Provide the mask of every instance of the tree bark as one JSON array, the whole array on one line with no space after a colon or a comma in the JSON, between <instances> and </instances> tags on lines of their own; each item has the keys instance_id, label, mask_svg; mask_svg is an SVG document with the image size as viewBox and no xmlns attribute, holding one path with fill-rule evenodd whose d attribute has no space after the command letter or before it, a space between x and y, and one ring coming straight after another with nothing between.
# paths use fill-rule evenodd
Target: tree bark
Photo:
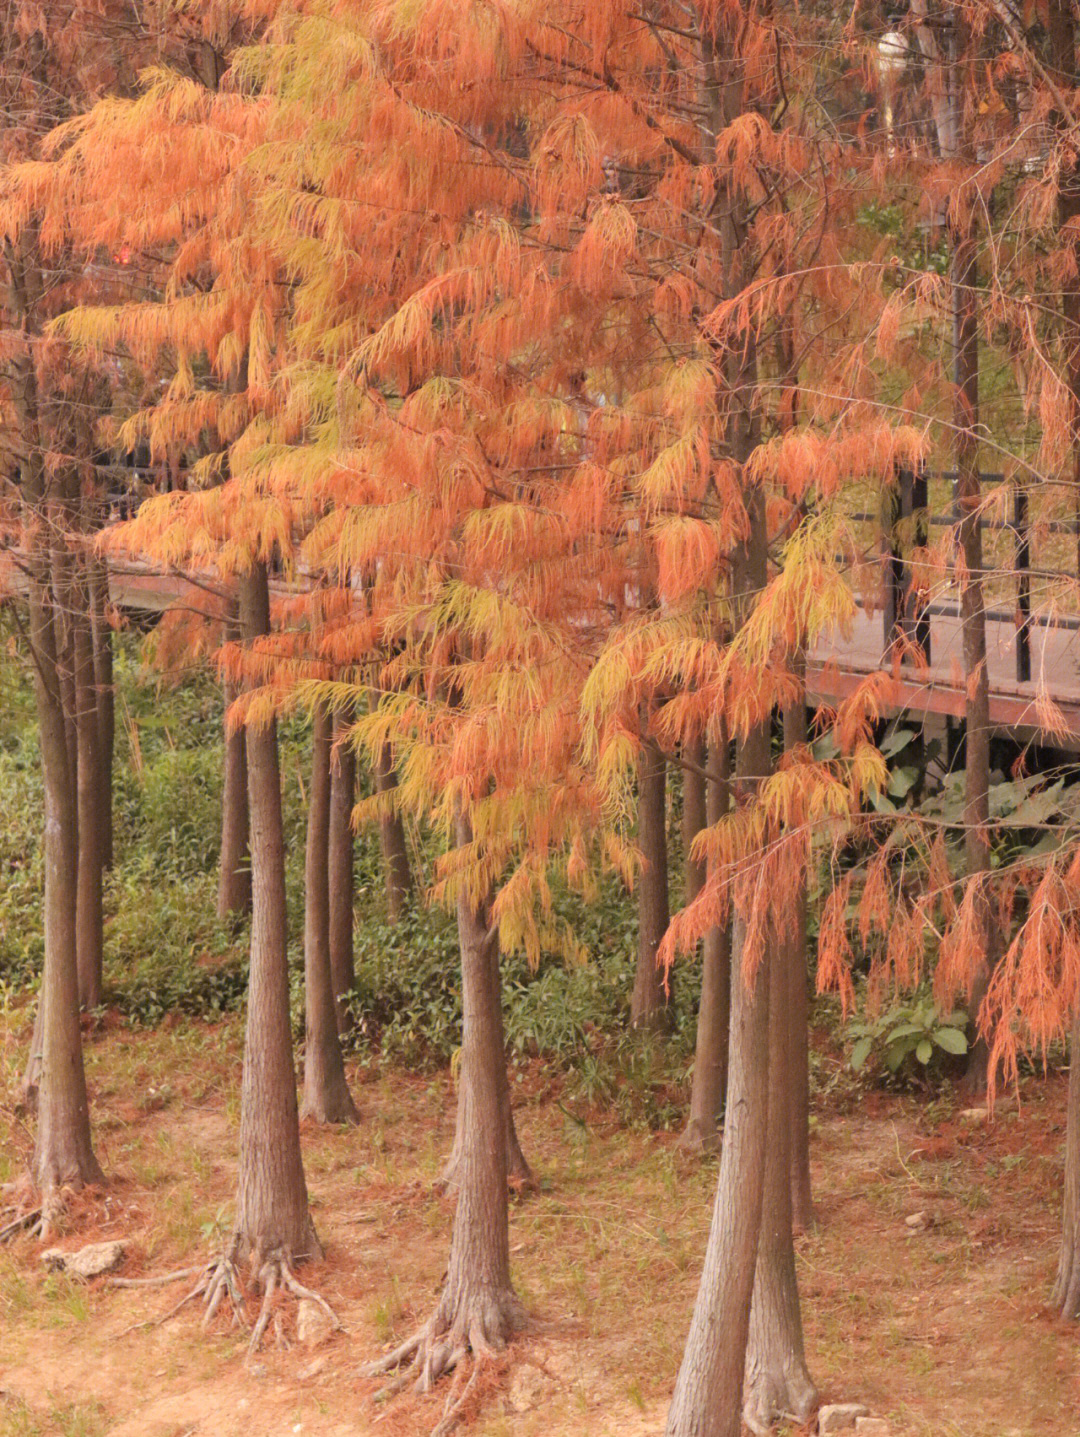
<instances>
[{"instance_id":1,"label":"tree bark","mask_svg":"<svg viewBox=\"0 0 1080 1437\"><path fill-rule=\"evenodd\" d=\"M813 1225L814 1219L810 1165L809 1120L809 999L807 949L807 890L805 875L795 896L794 928L788 939L785 966L789 982L783 1001L787 1016L788 1072L787 1107L790 1114L791 1196L792 1222L796 1232L806 1231ZM785 750L790 751L808 742L806 705L800 701L785 710L783 718ZM801 679L805 680L805 659L800 655L797 664Z\"/></svg>"},{"instance_id":2,"label":"tree bark","mask_svg":"<svg viewBox=\"0 0 1080 1437\"><path fill-rule=\"evenodd\" d=\"M297 1101L290 1026L284 847L276 722L247 729L248 792L251 827L253 905L248 1006L242 1079L236 1241L237 1254L249 1256L256 1273L278 1253L291 1260L322 1253L310 1216L300 1145ZM249 645L270 631L269 592L265 564L256 564L240 581L240 611L242 636Z\"/></svg>"},{"instance_id":3,"label":"tree bark","mask_svg":"<svg viewBox=\"0 0 1080 1437\"><path fill-rule=\"evenodd\" d=\"M1078 1014L1071 1033L1062 1231L1058 1269L1051 1299L1052 1304L1066 1320L1080 1318L1080 1014Z\"/></svg>"},{"instance_id":4,"label":"tree bark","mask_svg":"<svg viewBox=\"0 0 1080 1437\"><path fill-rule=\"evenodd\" d=\"M240 725L230 732L226 722L224 744L224 766L222 796L222 816L217 911L219 921L226 923L250 911L252 902L252 878L249 851L249 819L247 762L245 729ZM223 690L225 714L235 700L237 692L234 684L226 683ZM237 637L237 626L233 623L226 626L226 639L233 642Z\"/></svg>"},{"instance_id":5,"label":"tree bark","mask_svg":"<svg viewBox=\"0 0 1080 1437\"><path fill-rule=\"evenodd\" d=\"M34 1181L44 1195L55 1195L60 1189L105 1181L92 1147L78 1008L79 990L76 934L76 808L71 789L72 779L57 646L56 617L50 556L44 546L31 556L30 591L30 634L35 670L35 688L44 782L44 929L45 955L40 1001L40 1068L38 1076L38 1119L33 1162ZM42 475L32 487L30 509L39 509L45 500ZM44 526L30 543L45 546Z\"/></svg>"},{"instance_id":6,"label":"tree bark","mask_svg":"<svg viewBox=\"0 0 1080 1437\"><path fill-rule=\"evenodd\" d=\"M657 953L670 921L668 890L666 821L666 762L656 743L648 739L643 748L639 770L638 841L645 861L638 880L639 937L635 980L631 1000L630 1023L633 1029L656 1032L665 1029L670 1023L669 994L665 987L665 977L657 963Z\"/></svg>"},{"instance_id":7,"label":"tree bark","mask_svg":"<svg viewBox=\"0 0 1080 1437\"><path fill-rule=\"evenodd\" d=\"M413 881L403 823L400 814L395 811L380 816L379 824L380 844L384 866L388 917L391 923L397 923L404 912L413 888ZM391 748L387 744L379 753L375 767L376 790L380 794L390 794L398 785Z\"/></svg>"},{"instance_id":8,"label":"tree bark","mask_svg":"<svg viewBox=\"0 0 1080 1437\"><path fill-rule=\"evenodd\" d=\"M462 968L463 1009L461 1147L457 1176L458 1195L447 1271L430 1334L450 1351L470 1347L478 1356L505 1346L519 1320L520 1308L510 1280L507 1173L506 1077L501 996L494 978L498 971L486 903L478 908L464 892L457 903L457 916ZM458 844L471 842L469 822L460 815L456 823Z\"/></svg>"},{"instance_id":9,"label":"tree bark","mask_svg":"<svg viewBox=\"0 0 1080 1437\"><path fill-rule=\"evenodd\" d=\"M329 941L331 978L339 1034L349 1030L350 1017L345 997L355 986L354 951L354 840L351 817L355 801L356 756L350 744L338 741L332 754L328 850L329 912ZM336 719L337 738L349 730L349 716L341 712Z\"/></svg>"},{"instance_id":10,"label":"tree bark","mask_svg":"<svg viewBox=\"0 0 1080 1437\"><path fill-rule=\"evenodd\" d=\"M693 840L707 824L707 780L704 772L707 762L705 738L700 738L693 743L685 746L686 758L694 766L685 768L682 775L683 793L682 829L685 873L685 902L690 903L698 896L705 882L706 868L704 862L692 859L691 854Z\"/></svg>"},{"instance_id":11,"label":"tree bark","mask_svg":"<svg viewBox=\"0 0 1080 1437\"><path fill-rule=\"evenodd\" d=\"M74 607L69 616L75 672L74 694L77 747L77 861L76 938L79 1002L85 1012L101 1006L103 995L103 866L101 732L95 684L94 653L91 617L92 603L86 559L78 557L78 579L70 586Z\"/></svg>"},{"instance_id":12,"label":"tree bark","mask_svg":"<svg viewBox=\"0 0 1080 1437\"><path fill-rule=\"evenodd\" d=\"M1066 1143L1063 1184L1062 1222L1058 1267L1050 1302L1063 1319L1080 1319L1080 1015L1077 1016L1070 1038L1070 1062L1068 1087Z\"/></svg>"},{"instance_id":13,"label":"tree bark","mask_svg":"<svg viewBox=\"0 0 1080 1437\"><path fill-rule=\"evenodd\" d=\"M767 1433L778 1420L788 1417L803 1425L815 1408L817 1394L806 1367L792 1230L792 1071L791 1026L787 1007L791 989L790 970L798 951L790 939L774 952L771 966L769 1023L768 1138L761 1220L751 1311L744 1394L744 1422L755 1433Z\"/></svg>"},{"instance_id":14,"label":"tree bark","mask_svg":"<svg viewBox=\"0 0 1080 1437\"><path fill-rule=\"evenodd\" d=\"M507 1185L516 1192L532 1190L537 1186L535 1176L523 1153L515 1123L504 1061L502 1084L502 1101L506 1133ZM465 1142L466 1104L464 1088L464 1072L459 1075L457 1094L457 1107L454 1143L450 1155L437 1183L438 1188L448 1191L457 1187L460 1180L461 1158ZM492 980L498 994L501 1012L501 986L497 943L493 948L493 970Z\"/></svg>"},{"instance_id":15,"label":"tree bark","mask_svg":"<svg viewBox=\"0 0 1080 1437\"><path fill-rule=\"evenodd\" d=\"M719 1146L719 1125L724 1103L727 1078L731 985L731 927L730 923L707 930L703 942L702 988L698 1015L689 1118L681 1145L693 1152L714 1152ZM729 808L729 745L725 730L717 743L710 745L706 791L706 818L710 827L718 823Z\"/></svg>"},{"instance_id":16,"label":"tree bark","mask_svg":"<svg viewBox=\"0 0 1080 1437\"><path fill-rule=\"evenodd\" d=\"M737 915L733 927L733 974L728 1097L718 1185L701 1281L667 1422L666 1437L739 1437L744 1373L764 1189L769 1091L769 1005L772 958L768 951L756 974L747 974L744 967L745 919ZM766 580L767 544L763 497L758 493L747 494L751 534L733 564L734 589L744 616ZM737 743L736 788L750 798L770 765L770 723L757 724ZM748 452L750 435L744 433L740 453Z\"/></svg>"},{"instance_id":17,"label":"tree bark","mask_svg":"<svg viewBox=\"0 0 1080 1437\"><path fill-rule=\"evenodd\" d=\"M358 1122L358 1115L347 1086L339 1038L331 972L329 858L332 719L326 708L318 707L313 717L312 776L309 794L305 871L305 1034L304 1089L300 1115L322 1123Z\"/></svg>"},{"instance_id":18,"label":"tree bark","mask_svg":"<svg viewBox=\"0 0 1080 1437\"><path fill-rule=\"evenodd\" d=\"M90 559L91 612L94 676L99 735L99 769L100 777L99 818L102 863L105 870L111 870L114 860L113 775L115 743L115 702L112 628L108 620L109 596L108 561L94 554Z\"/></svg>"},{"instance_id":19,"label":"tree bark","mask_svg":"<svg viewBox=\"0 0 1080 1437\"><path fill-rule=\"evenodd\" d=\"M958 524L960 611L965 688L965 867L968 881L979 884L974 941L979 955L970 995L971 1015L976 1025L994 959L994 924L984 881L990 870L989 796L989 678L987 661L981 520L982 498L979 465L979 328L977 240L974 218L953 222L945 215L951 247L950 269L955 396L953 414L956 507ZM959 60L966 52L968 28L960 11L951 16L948 24L928 23L927 6L922 2L914 11L923 19L916 32L925 60L940 71L940 82L935 88L935 122L942 161L973 160L970 141L963 131L964 104L960 84ZM973 1097L982 1097L987 1090L989 1050L976 1028L963 1085Z\"/></svg>"}]
</instances>

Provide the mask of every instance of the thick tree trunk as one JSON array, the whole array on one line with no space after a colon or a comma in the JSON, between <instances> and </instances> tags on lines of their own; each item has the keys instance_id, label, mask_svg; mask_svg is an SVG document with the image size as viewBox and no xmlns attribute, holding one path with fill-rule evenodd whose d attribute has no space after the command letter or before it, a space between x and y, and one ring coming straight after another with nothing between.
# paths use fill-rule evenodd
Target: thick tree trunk
<instances>
[{"instance_id":1,"label":"thick tree trunk","mask_svg":"<svg viewBox=\"0 0 1080 1437\"><path fill-rule=\"evenodd\" d=\"M719 1124L724 1102L727 1078L731 984L731 923L707 930L703 943L702 988L698 1016L689 1119L681 1144L692 1152L713 1152L719 1147ZM718 823L729 806L729 744L724 731L719 741L710 745L706 791L706 818L710 827Z\"/></svg>"},{"instance_id":2,"label":"thick tree trunk","mask_svg":"<svg viewBox=\"0 0 1080 1437\"><path fill-rule=\"evenodd\" d=\"M1080 1015L1078 1015L1071 1034L1062 1230L1058 1270L1051 1300L1053 1305L1066 1320L1080 1318Z\"/></svg>"},{"instance_id":3,"label":"thick tree trunk","mask_svg":"<svg viewBox=\"0 0 1080 1437\"><path fill-rule=\"evenodd\" d=\"M463 1008L461 1150L457 1176L458 1195L447 1271L430 1336L449 1351L470 1347L479 1355L505 1346L519 1320L519 1306L510 1280L507 1173L506 1076L500 991L492 976L497 972L486 906L478 910L464 893L458 901L457 915L462 968ZM458 818L457 841L464 845L472 839L467 820Z\"/></svg>"},{"instance_id":4,"label":"thick tree trunk","mask_svg":"<svg viewBox=\"0 0 1080 1437\"><path fill-rule=\"evenodd\" d=\"M744 1372L764 1188L769 1094L769 1011L771 955L767 952L757 974L747 974L744 967L745 920L739 915L734 922L732 1005L728 1093L718 1186L700 1287L667 1421L666 1437L739 1437ZM736 556L732 576L744 615L766 581L767 549L764 504L760 493L747 494L751 531L746 546ZM737 743L736 786L752 800L752 794L769 768L771 724L758 725ZM740 435L740 452L749 452L750 433Z\"/></svg>"},{"instance_id":5,"label":"thick tree trunk","mask_svg":"<svg viewBox=\"0 0 1080 1437\"><path fill-rule=\"evenodd\" d=\"M91 615L94 676L99 735L99 770L100 778L99 819L102 865L107 870L111 870L114 860L113 773L115 742L115 706L112 628L108 620L109 604L109 577L107 560L95 555L90 557Z\"/></svg>"},{"instance_id":6,"label":"thick tree trunk","mask_svg":"<svg viewBox=\"0 0 1080 1437\"><path fill-rule=\"evenodd\" d=\"M404 912L413 889L413 882L403 822L399 813L391 812L381 816L379 822L380 844L384 866L388 917L391 923L397 923ZM379 753L375 767L376 791L386 795L396 789L398 783L391 750L387 744Z\"/></svg>"},{"instance_id":7,"label":"thick tree trunk","mask_svg":"<svg viewBox=\"0 0 1080 1437\"><path fill-rule=\"evenodd\" d=\"M103 917L102 896L103 866L101 736L95 682L93 637L91 623L91 596L87 568L80 559L78 580L70 589L77 608L69 615L75 671L75 710L77 745L77 826L78 830L76 940L80 1008L86 1011L100 1007L103 995Z\"/></svg>"},{"instance_id":8,"label":"thick tree trunk","mask_svg":"<svg viewBox=\"0 0 1080 1437\"><path fill-rule=\"evenodd\" d=\"M236 1241L237 1253L249 1256L257 1274L276 1253L293 1260L322 1252L311 1220L301 1154L290 1024L284 848L276 722L247 729L248 788L251 831L253 904L248 1007L242 1079ZM239 581L242 637L249 644L269 632L269 594L266 567L258 563Z\"/></svg>"},{"instance_id":9,"label":"thick tree trunk","mask_svg":"<svg viewBox=\"0 0 1080 1437\"><path fill-rule=\"evenodd\" d=\"M790 1121L793 1079L790 1023L787 1008L791 987L789 971L796 948L789 941L773 953L770 981L768 1117L769 1132L762 1208L746 1364L744 1420L754 1433L767 1433L778 1419L791 1418L801 1424L808 1420L815 1407L817 1394L806 1367L792 1232L792 1130Z\"/></svg>"},{"instance_id":10,"label":"thick tree trunk","mask_svg":"<svg viewBox=\"0 0 1080 1437\"><path fill-rule=\"evenodd\" d=\"M322 1123L356 1122L359 1118L347 1085L339 1039L331 971L329 857L332 721L329 711L317 707L313 720L312 777L309 794L305 871L305 1045L303 1098L300 1115Z\"/></svg>"},{"instance_id":11,"label":"thick tree trunk","mask_svg":"<svg viewBox=\"0 0 1080 1437\"><path fill-rule=\"evenodd\" d=\"M73 582L73 558L66 546L65 536L72 524L70 505L65 503L54 508L51 565L51 573L56 641L57 679L64 720L65 743L68 751L68 768L70 780L70 794L74 816L76 852L77 857L78 833L77 822L78 760L77 706L75 676L74 634L71 619L76 603Z\"/></svg>"},{"instance_id":12,"label":"thick tree trunk","mask_svg":"<svg viewBox=\"0 0 1080 1437\"><path fill-rule=\"evenodd\" d=\"M351 816L355 801L356 760L354 751L348 743L338 742L332 754L328 850L329 912L329 939L331 978L339 1033L344 1033L351 1024L345 997L355 986L354 955L354 839ZM339 739L349 728L349 718L339 713L336 722L336 735Z\"/></svg>"},{"instance_id":13,"label":"thick tree trunk","mask_svg":"<svg viewBox=\"0 0 1080 1437\"><path fill-rule=\"evenodd\" d=\"M252 904L252 878L249 851L249 818L246 731L241 725L230 732L226 721L225 734L221 839L217 904L217 918L223 923L249 912ZM226 714L236 697L236 687L227 682L224 686L224 706ZM235 641L237 634L235 624L226 627L226 640Z\"/></svg>"},{"instance_id":14,"label":"thick tree trunk","mask_svg":"<svg viewBox=\"0 0 1080 1437\"><path fill-rule=\"evenodd\" d=\"M633 1029L658 1032L668 1026L670 1021L669 994L665 987L665 977L657 963L657 953L670 921L668 887L666 823L666 762L657 745L649 739L643 748L639 772L638 841L645 861L638 880L639 937L635 980L631 1000L630 1022Z\"/></svg>"},{"instance_id":15,"label":"thick tree trunk","mask_svg":"<svg viewBox=\"0 0 1080 1437\"><path fill-rule=\"evenodd\" d=\"M788 1108L791 1119L791 1206L794 1231L807 1231L814 1223L809 1145L809 997L807 951L807 891L805 876L795 897L794 930L788 940L785 967L789 982L783 1001L788 1017ZM808 739L806 705L801 701L785 710L783 719L785 748L789 751L806 743ZM805 661L799 657L800 677L805 678Z\"/></svg>"},{"instance_id":16,"label":"thick tree trunk","mask_svg":"<svg viewBox=\"0 0 1080 1437\"><path fill-rule=\"evenodd\" d=\"M76 948L76 861L75 816L65 719L59 679L55 622L48 559L41 554L32 565L30 601L30 630L35 666L37 708L44 781L45 956L41 995L41 1057L33 1177L42 1194L56 1194L62 1188L104 1181L92 1148L78 1009L78 974Z\"/></svg>"}]
</instances>

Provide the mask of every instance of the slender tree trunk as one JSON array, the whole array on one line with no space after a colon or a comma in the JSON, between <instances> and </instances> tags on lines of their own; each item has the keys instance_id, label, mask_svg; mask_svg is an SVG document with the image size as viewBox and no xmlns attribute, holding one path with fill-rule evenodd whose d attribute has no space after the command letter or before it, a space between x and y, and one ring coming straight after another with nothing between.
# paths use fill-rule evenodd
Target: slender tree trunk
<instances>
[{"instance_id":1,"label":"slender tree trunk","mask_svg":"<svg viewBox=\"0 0 1080 1437\"><path fill-rule=\"evenodd\" d=\"M252 902L252 878L249 851L249 823L248 784L245 729L240 725L230 732L226 721L225 733L221 839L217 904L217 918L223 923L250 911ZM238 692L233 684L227 682L223 689L226 715ZM234 642L239 635L235 623L227 625L225 638Z\"/></svg>"},{"instance_id":2,"label":"slender tree trunk","mask_svg":"<svg viewBox=\"0 0 1080 1437\"><path fill-rule=\"evenodd\" d=\"M1051 1301L1065 1319L1080 1318L1080 1015L1078 1011L1071 1037L1061 1245L1058 1269ZM1080 583L1080 278L1064 285L1063 310L1067 381L1072 401L1072 472L1077 530L1077 579ZM1074 10L1073 0L1052 0L1048 8L1048 31L1051 63L1058 86L1071 92L1078 83ZM1080 219L1080 167L1075 164L1065 172L1059 196L1060 223L1063 227ZM1080 263L1080 244L1074 244L1074 258ZM1061 115L1058 124L1069 125L1072 117Z\"/></svg>"},{"instance_id":3,"label":"slender tree trunk","mask_svg":"<svg viewBox=\"0 0 1080 1437\"><path fill-rule=\"evenodd\" d=\"M388 918L393 923L398 922L404 912L413 888L413 882L402 818L396 811L381 815L379 823L380 843L385 873ZM391 750L387 744L378 756L375 768L376 791L386 795L396 789L398 783Z\"/></svg>"},{"instance_id":4,"label":"slender tree trunk","mask_svg":"<svg viewBox=\"0 0 1080 1437\"><path fill-rule=\"evenodd\" d=\"M959 535L963 559L960 594L965 682L965 866L969 880L981 881L990 871L989 803L990 729L985 600L982 572L981 489L978 460L979 345L976 246L972 233L956 239L953 263L954 336L957 396L956 429L957 502L960 514ZM983 889L978 900L978 943L983 957L971 989L971 1015L976 1025L994 961L994 924L989 896ZM969 1057L964 1086L974 1095L982 1097L987 1090L989 1051L985 1038L977 1032Z\"/></svg>"},{"instance_id":5,"label":"slender tree trunk","mask_svg":"<svg viewBox=\"0 0 1080 1437\"><path fill-rule=\"evenodd\" d=\"M247 758L252 860L253 900L248 1008L242 1078L236 1242L237 1253L249 1256L256 1272L277 1253L293 1260L322 1252L310 1216L300 1146L296 1086L290 1026L284 846L276 722L247 729ZM248 645L270 631L269 596L266 566L258 563L240 581L241 632Z\"/></svg>"},{"instance_id":6,"label":"slender tree trunk","mask_svg":"<svg viewBox=\"0 0 1080 1437\"><path fill-rule=\"evenodd\" d=\"M57 663L57 680L64 721L65 744L67 748L76 860L78 843L77 810L78 768L77 701L75 691L75 664L71 616L74 605L72 578L72 556L65 548L62 536L70 526L70 514L65 504L54 507L51 565L51 584L53 597Z\"/></svg>"},{"instance_id":7,"label":"slender tree trunk","mask_svg":"<svg viewBox=\"0 0 1080 1437\"><path fill-rule=\"evenodd\" d=\"M352 827L352 812L355 801L356 760L354 751L349 743L337 742L332 754L328 852L329 903L329 941L331 976L339 1033L344 1033L350 1025L350 1017L345 997L355 986L354 955L354 839ZM347 715L339 714L336 721L336 732L339 739L351 724Z\"/></svg>"},{"instance_id":8,"label":"slender tree trunk","mask_svg":"<svg viewBox=\"0 0 1080 1437\"><path fill-rule=\"evenodd\" d=\"M463 1008L461 1150L457 1176L458 1195L447 1272L431 1331L432 1339L449 1353L469 1346L479 1355L506 1345L519 1319L519 1306L510 1280L507 1175L506 1076L501 998L493 976L497 971L486 905L478 910L463 893L457 911L462 968ZM469 823L459 816L456 837L462 846L471 840Z\"/></svg>"},{"instance_id":9,"label":"slender tree trunk","mask_svg":"<svg viewBox=\"0 0 1080 1437\"><path fill-rule=\"evenodd\" d=\"M100 1007L103 995L103 922L102 889L103 876L102 793L100 723L96 696L89 574L80 556L78 580L70 587L75 606L69 615L75 671L75 710L77 745L77 824L78 830L76 940L80 1007L85 1011Z\"/></svg>"},{"instance_id":10,"label":"slender tree trunk","mask_svg":"<svg viewBox=\"0 0 1080 1437\"><path fill-rule=\"evenodd\" d=\"M739 1437L744 1373L765 1178L769 1088L769 1004L772 956L767 953L756 975L744 971L745 920L739 915L734 921L732 1004L728 1093L718 1186L700 1286L667 1422L666 1437ZM747 495L752 532L744 549L736 555L733 578L744 616L766 580L767 547L764 505L760 493ZM751 796L770 766L770 723L756 725L737 745L736 789ZM750 434L742 435L741 453L749 451Z\"/></svg>"},{"instance_id":11,"label":"slender tree trunk","mask_svg":"<svg viewBox=\"0 0 1080 1437\"><path fill-rule=\"evenodd\" d=\"M789 1076L787 1102L791 1120L791 1205L794 1230L803 1233L814 1223L809 1145L809 1001L807 947L807 889L805 875L795 898L794 930L787 941L785 969L789 982L783 1001L787 1017L787 1063ZM808 742L806 705L801 701L785 709L783 718L785 750L790 751ZM801 681L805 679L805 659L800 655L797 665Z\"/></svg>"},{"instance_id":12,"label":"slender tree trunk","mask_svg":"<svg viewBox=\"0 0 1080 1437\"><path fill-rule=\"evenodd\" d=\"M330 895L328 865L329 853L332 721L329 711L317 707L313 720L312 775L309 795L305 871L305 928L304 932L306 1017L305 1028L304 1090L300 1115L322 1123L356 1122L359 1118L347 1085L338 1033L330 961Z\"/></svg>"},{"instance_id":13,"label":"slender tree trunk","mask_svg":"<svg viewBox=\"0 0 1080 1437\"><path fill-rule=\"evenodd\" d=\"M1066 1320L1080 1318L1080 1013L1078 1015L1071 1034L1062 1232L1058 1269L1051 1300L1053 1305Z\"/></svg>"},{"instance_id":14,"label":"slender tree trunk","mask_svg":"<svg viewBox=\"0 0 1080 1437\"><path fill-rule=\"evenodd\" d=\"M699 1009L689 1118L681 1144L692 1152L713 1152L719 1147L719 1124L724 1102L727 1078L731 985L731 927L730 923L708 929L704 937L701 999ZM706 791L706 817L710 827L718 823L729 808L729 744L725 730L717 743L710 745Z\"/></svg>"},{"instance_id":15,"label":"slender tree trunk","mask_svg":"<svg viewBox=\"0 0 1080 1437\"><path fill-rule=\"evenodd\" d=\"M65 722L57 674L54 621L44 572L31 582L31 637L37 663L37 706L44 776L45 822L45 959L42 985L41 1062L37 1128L33 1165L34 1179L43 1194L104 1180L92 1149L78 1010L78 979L75 924L76 868L74 816Z\"/></svg>"},{"instance_id":16,"label":"slender tree trunk","mask_svg":"<svg viewBox=\"0 0 1080 1437\"><path fill-rule=\"evenodd\" d=\"M972 217L955 222L943 215L951 245L951 291L955 397L953 419L956 505L958 520L960 610L965 687L965 866L968 880L980 884L973 943L979 956L969 999L976 1023L994 961L994 928L991 907L983 882L990 869L989 812L989 677L987 664L985 599L982 573L981 490L979 467L979 353L978 262L976 222ZM958 60L967 53L968 28L960 11L950 14L946 25L930 15L924 0L912 9L922 21L916 32L925 59L938 71L933 89L935 122L942 161L972 160L971 145L963 130L964 108ZM970 1049L964 1085L972 1096L983 1096L987 1087L988 1047L978 1033Z\"/></svg>"},{"instance_id":17,"label":"slender tree trunk","mask_svg":"<svg viewBox=\"0 0 1080 1437\"><path fill-rule=\"evenodd\" d=\"M94 676L99 735L99 768L100 778L99 819L102 863L105 870L111 870L114 860L113 773L115 742L115 706L112 628L108 620L109 604L109 576L107 560L95 555L90 557L91 614Z\"/></svg>"},{"instance_id":18,"label":"slender tree trunk","mask_svg":"<svg viewBox=\"0 0 1080 1437\"><path fill-rule=\"evenodd\" d=\"M704 862L693 859L691 853L693 841L699 832L706 827L707 819L706 769L707 759L704 737L686 746L686 759L694 766L683 769L683 794L682 830L685 870L685 902L690 903L699 894L705 882L706 868Z\"/></svg>"},{"instance_id":19,"label":"slender tree trunk","mask_svg":"<svg viewBox=\"0 0 1080 1437\"><path fill-rule=\"evenodd\" d=\"M649 739L643 748L639 772L638 839L645 863L638 879L639 932L637 962L630 1014L631 1028L656 1032L668 1026L670 1021L669 995L665 988L665 977L657 963L657 953L670 921L668 890L666 821L666 762L657 745Z\"/></svg>"},{"instance_id":20,"label":"slender tree trunk","mask_svg":"<svg viewBox=\"0 0 1080 1437\"><path fill-rule=\"evenodd\" d=\"M790 1417L804 1424L814 1410L817 1394L806 1367L792 1230L792 1111L791 1028L787 1007L790 992L789 971L796 948L789 941L773 953L770 982L768 1107L769 1127L760 1233L758 1245L746 1364L744 1420L754 1433L767 1433L778 1419Z\"/></svg>"}]
</instances>

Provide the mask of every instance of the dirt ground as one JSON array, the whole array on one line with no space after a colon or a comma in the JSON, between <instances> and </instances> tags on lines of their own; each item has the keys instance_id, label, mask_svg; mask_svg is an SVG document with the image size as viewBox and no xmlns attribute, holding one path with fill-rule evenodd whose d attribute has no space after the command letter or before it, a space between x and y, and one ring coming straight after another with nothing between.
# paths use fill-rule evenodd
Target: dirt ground
<instances>
[{"instance_id":1,"label":"dirt ground","mask_svg":"<svg viewBox=\"0 0 1080 1437\"><path fill-rule=\"evenodd\" d=\"M948 1099L927 1103L840 1086L815 1118L814 1171L820 1226L798 1242L808 1355L824 1400L857 1400L888 1420L895 1437L1029 1437L1080 1432L1080 1334L1043 1307L1054 1267L1064 1132L1064 1079L1027 1079L1019 1106L986 1125L963 1122ZM351 1074L363 1117L358 1129L304 1133L309 1188L327 1259L302 1275L334 1304L347 1330L317 1345L268 1346L251 1369L243 1366L244 1338L222 1321L204 1335L193 1307L161 1323L185 1287L127 1289L45 1273L37 1244L21 1239L0 1252L0 1432L6 1437L292 1437L411 1437L429 1433L441 1413L444 1393L379 1402L359 1367L408 1333L433 1304L447 1250L452 1210L430 1187L450 1143L455 1106L449 1078L358 1068ZM680 1155L674 1135L629 1132L566 1099L560 1081L538 1065L515 1082L519 1131L543 1188L511 1209L512 1261L531 1325L476 1395L470 1431L481 1437L629 1437L660 1433L693 1301L716 1173ZM62 1247L113 1235L125 1241L124 1277L162 1274L209 1257L227 1227L233 1190L239 1054L237 1024L185 1023L148 1033L106 1031L87 1047L99 1156L112 1180L107 1191L73 1203ZM11 1180L25 1165L31 1137L6 1104L0 1123L0 1177ZM0 1033L4 1080L17 1074L23 1025L10 1015ZM281 1304L281 1330L294 1336L295 1306Z\"/></svg>"}]
</instances>

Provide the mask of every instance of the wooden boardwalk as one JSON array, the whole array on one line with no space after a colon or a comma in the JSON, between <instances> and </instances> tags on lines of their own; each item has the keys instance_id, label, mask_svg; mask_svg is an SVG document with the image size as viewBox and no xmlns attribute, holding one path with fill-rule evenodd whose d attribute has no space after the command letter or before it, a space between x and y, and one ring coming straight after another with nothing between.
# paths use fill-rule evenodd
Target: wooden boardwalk
<instances>
[{"instance_id":1,"label":"wooden boardwalk","mask_svg":"<svg viewBox=\"0 0 1080 1437\"><path fill-rule=\"evenodd\" d=\"M1044 729L1036 697L1041 689L1050 695L1059 710L1066 733L1053 741L1065 748L1080 750L1080 626L1032 624L1030 631L1031 682L1016 681L1015 624L999 618L987 618L991 721L995 729L1029 739ZM898 672L894 712L963 718L964 688L960 621L953 615L935 613L931 619L931 664L920 669L907 661ZM864 677L883 668L884 631L881 613L858 612L849 635L836 634L816 645L807 658L807 693L811 701L835 704L850 694ZM110 572L111 601L120 608L156 612L180 603L203 612L212 611L227 591L212 575L199 576L163 573L146 564L113 562ZM21 590L24 584L10 552L0 551L0 593Z\"/></svg>"}]
</instances>

